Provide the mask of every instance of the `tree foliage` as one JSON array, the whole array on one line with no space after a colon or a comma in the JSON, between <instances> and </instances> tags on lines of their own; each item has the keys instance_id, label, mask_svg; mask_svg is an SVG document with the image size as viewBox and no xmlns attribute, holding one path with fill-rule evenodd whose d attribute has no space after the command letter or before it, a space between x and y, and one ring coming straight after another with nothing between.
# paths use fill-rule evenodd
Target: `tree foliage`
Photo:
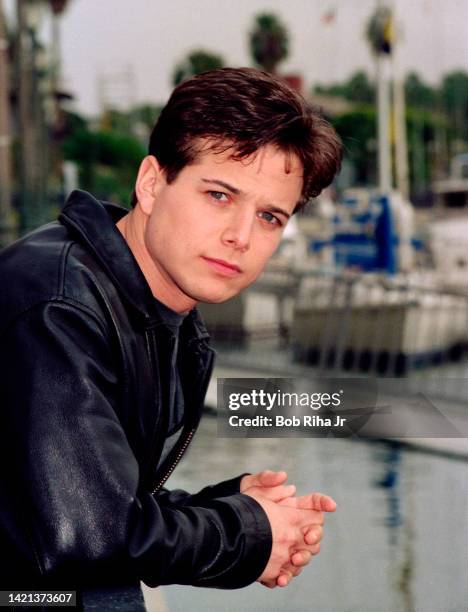
<instances>
[{"instance_id":1,"label":"tree foliage","mask_svg":"<svg viewBox=\"0 0 468 612\"><path fill-rule=\"evenodd\" d=\"M370 107L358 109L333 118L332 122L343 142L346 157L352 162L354 168L356 180L358 184L364 184L375 180L376 152L376 115L375 108Z\"/></svg>"},{"instance_id":2,"label":"tree foliage","mask_svg":"<svg viewBox=\"0 0 468 612\"><path fill-rule=\"evenodd\" d=\"M162 105L156 105L147 103L145 104L141 104L137 106L132 110L131 115L133 120L141 123L146 126L146 127L150 132L154 126L159 115L163 107Z\"/></svg>"},{"instance_id":3,"label":"tree foliage","mask_svg":"<svg viewBox=\"0 0 468 612\"><path fill-rule=\"evenodd\" d=\"M437 100L437 90L424 82L418 74L414 72L410 72L405 79L405 92L406 104L407 106L421 109L435 109Z\"/></svg>"},{"instance_id":4,"label":"tree foliage","mask_svg":"<svg viewBox=\"0 0 468 612\"><path fill-rule=\"evenodd\" d=\"M347 159L351 161L354 167L356 182L363 185L375 183L376 177L377 153L377 140L376 125L377 119L375 107L362 105L354 110L332 118L332 123L342 139ZM447 122L439 115L430 114L423 109L407 109L406 120L410 158L415 155L422 159L421 163L424 164L424 175L431 176L430 167L429 143L434 141L437 130L447 129ZM414 191L419 177L414 176L415 164L410 164L410 178ZM417 153L414 148L418 148Z\"/></svg>"},{"instance_id":5,"label":"tree foliage","mask_svg":"<svg viewBox=\"0 0 468 612\"><path fill-rule=\"evenodd\" d=\"M174 86L191 77L206 71L224 67L225 63L223 58L221 55L200 49L190 52L184 60L177 64L174 70L172 81Z\"/></svg>"},{"instance_id":6,"label":"tree foliage","mask_svg":"<svg viewBox=\"0 0 468 612\"><path fill-rule=\"evenodd\" d=\"M255 20L255 24L249 38L251 55L256 65L268 72L274 73L278 64L287 57L289 46L289 35L286 28L274 14L266 13L258 15Z\"/></svg>"},{"instance_id":7,"label":"tree foliage","mask_svg":"<svg viewBox=\"0 0 468 612\"><path fill-rule=\"evenodd\" d=\"M456 140L467 142L466 127L468 123L468 75L460 71L456 71L445 76L438 86L429 85L415 72L409 73L405 81L407 137L408 141L410 164L410 176L413 193L422 193L429 188L429 184L434 177L435 164L448 168L448 162L455 149L451 144ZM376 178L376 100L375 87L364 72L359 71L343 83L337 83L326 86L318 85L314 88L315 93L341 97L355 104L353 110L331 118L344 143L347 158L352 162L357 182L361 184L372 183ZM441 141L445 141L445 150L440 148Z\"/></svg>"},{"instance_id":8,"label":"tree foliage","mask_svg":"<svg viewBox=\"0 0 468 612\"><path fill-rule=\"evenodd\" d=\"M348 80L341 84L334 84L326 86L322 85L317 85L314 89L315 93L341 97L355 103L372 104L375 102L375 86L370 81L365 71L360 70L351 75Z\"/></svg>"},{"instance_id":9,"label":"tree foliage","mask_svg":"<svg viewBox=\"0 0 468 612\"><path fill-rule=\"evenodd\" d=\"M141 143L132 136L112 132L92 131L84 126L80 126L66 138L63 147L63 151L65 159L76 162L78 166L80 175L80 186L101 198L113 200L123 203L128 201L139 164L146 153L145 149Z\"/></svg>"},{"instance_id":10,"label":"tree foliage","mask_svg":"<svg viewBox=\"0 0 468 612\"><path fill-rule=\"evenodd\" d=\"M440 91L441 103L443 109L450 119L452 126L457 138L468 144L468 73L458 70L448 74L443 78Z\"/></svg>"}]
</instances>

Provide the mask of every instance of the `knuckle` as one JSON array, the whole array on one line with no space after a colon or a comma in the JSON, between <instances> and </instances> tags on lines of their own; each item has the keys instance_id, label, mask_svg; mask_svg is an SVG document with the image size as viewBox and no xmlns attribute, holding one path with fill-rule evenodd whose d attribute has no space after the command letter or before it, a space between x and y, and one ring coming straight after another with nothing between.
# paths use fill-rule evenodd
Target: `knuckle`
<instances>
[{"instance_id":1,"label":"knuckle","mask_svg":"<svg viewBox=\"0 0 468 612\"><path fill-rule=\"evenodd\" d=\"M319 554L321 548L321 544L319 543L310 548L312 549L310 550L311 554L312 555L316 556L315 555Z\"/></svg>"},{"instance_id":2,"label":"knuckle","mask_svg":"<svg viewBox=\"0 0 468 612\"><path fill-rule=\"evenodd\" d=\"M295 568L299 568L308 564L311 558L311 553L307 550L303 550L296 553L295 553L294 557L292 560Z\"/></svg>"},{"instance_id":3,"label":"knuckle","mask_svg":"<svg viewBox=\"0 0 468 612\"><path fill-rule=\"evenodd\" d=\"M317 536L321 536L323 533L323 525L321 524L314 526L314 532Z\"/></svg>"}]
</instances>

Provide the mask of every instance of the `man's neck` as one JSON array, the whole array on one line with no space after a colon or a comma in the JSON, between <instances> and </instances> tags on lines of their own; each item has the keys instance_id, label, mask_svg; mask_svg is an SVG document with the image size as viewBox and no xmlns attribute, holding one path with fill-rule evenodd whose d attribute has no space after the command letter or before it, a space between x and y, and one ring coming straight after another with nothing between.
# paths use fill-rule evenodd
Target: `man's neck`
<instances>
[{"instance_id":1,"label":"man's neck","mask_svg":"<svg viewBox=\"0 0 468 612\"><path fill-rule=\"evenodd\" d=\"M151 258L146 248L144 239L145 221L145 217L136 207L118 221L116 225L134 256L153 294L153 296L170 309L180 314L185 314L193 308L196 304L195 300L181 294L175 295L174 289L170 285L166 277Z\"/></svg>"}]
</instances>

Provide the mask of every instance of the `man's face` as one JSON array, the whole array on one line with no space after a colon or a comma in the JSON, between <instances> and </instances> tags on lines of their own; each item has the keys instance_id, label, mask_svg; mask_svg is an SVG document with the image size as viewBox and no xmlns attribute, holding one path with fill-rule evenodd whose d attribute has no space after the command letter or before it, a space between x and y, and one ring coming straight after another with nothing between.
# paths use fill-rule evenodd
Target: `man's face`
<instances>
[{"instance_id":1,"label":"man's face","mask_svg":"<svg viewBox=\"0 0 468 612\"><path fill-rule=\"evenodd\" d=\"M159 173L156 179L150 207L146 211L144 234L145 249L154 268L153 277L159 281L160 295L154 293L173 309L180 312L192 308L198 301L212 303L222 302L234 296L252 283L259 276L268 260L279 244L284 228L300 197L302 186L302 165L296 156L288 156L272 145L268 145L249 158L239 161L231 159L232 151L217 153L210 151L203 152L193 164L183 168L173 183L167 184L163 173Z\"/></svg>"}]
</instances>

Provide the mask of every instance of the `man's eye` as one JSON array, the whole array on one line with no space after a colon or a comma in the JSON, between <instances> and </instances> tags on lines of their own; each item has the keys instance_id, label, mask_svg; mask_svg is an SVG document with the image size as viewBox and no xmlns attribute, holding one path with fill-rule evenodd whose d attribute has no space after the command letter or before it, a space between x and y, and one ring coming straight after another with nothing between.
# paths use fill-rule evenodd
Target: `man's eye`
<instances>
[{"instance_id":1,"label":"man's eye","mask_svg":"<svg viewBox=\"0 0 468 612\"><path fill-rule=\"evenodd\" d=\"M210 191L208 192L213 199L217 201L225 202L228 201L227 195L225 193L217 191Z\"/></svg>"},{"instance_id":2,"label":"man's eye","mask_svg":"<svg viewBox=\"0 0 468 612\"><path fill-rule=\"evenodd\" d=\"M260 214L261 218L262 218L270 224L274 226L277 225L275 226L281 227L282 225L281 221L276 216L271 213L267 211L262 211Z\"/></svg>"}]
</instances>

